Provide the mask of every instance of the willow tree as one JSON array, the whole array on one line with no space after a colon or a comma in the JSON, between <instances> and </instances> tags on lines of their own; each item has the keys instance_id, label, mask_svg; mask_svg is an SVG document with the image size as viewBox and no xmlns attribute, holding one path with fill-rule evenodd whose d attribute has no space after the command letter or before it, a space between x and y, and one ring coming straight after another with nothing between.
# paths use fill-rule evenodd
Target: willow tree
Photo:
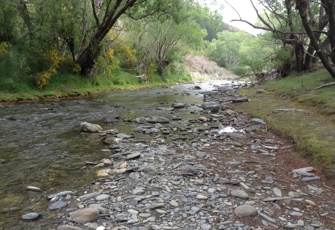
<instances>
[{"instance_id":1,"label":"willow tree","mask_svg":"<svg viewBox=\"0 0 335 230\"><path fill-rule=\"evenodd\" d=\"M77 61L81 68L81 75L89 75L94 67L96 59L99 55L103 47L103 41L108 33L120 20L122 16L128 16L134 20L138 20L154 14L159 14L178 15L179 5L183 3L183 0L105 0L90 0L88 5L88 0L85 0L87 4L85 8L86 10L83 19L82 26L85 33L84 35L83 48L79 53L77 57ZM86 17L91 17L93 17L93 21L89 26L86 22Z\"/></svg>"}]
</instances>

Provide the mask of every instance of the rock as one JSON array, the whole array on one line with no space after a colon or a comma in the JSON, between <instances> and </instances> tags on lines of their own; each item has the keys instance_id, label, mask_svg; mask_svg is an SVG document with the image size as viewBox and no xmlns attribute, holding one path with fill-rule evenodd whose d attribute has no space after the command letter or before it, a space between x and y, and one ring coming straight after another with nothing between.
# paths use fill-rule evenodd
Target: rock
<instances>
[{"instance_id":1,"label":"rock","mask_svg":"<svg viewBox=\"0 0 335 230\"><path fill-rule=\"evenodd\" d=\"M202 104L202 108L205 110L208 110L213 113L217 113L218 112L220 108L220 104L216 102L204 102L206 103Z\"/></svg>"},{"instance_id":2,"label":"rock","mask_svg":"<svg viewBox=\"0 0 335 230\"><path fill-rule=\"evenodd\" d=\"M301 179L301 181L306 182L317 180L320 180L320 177L316 176L312 177L305 177Z\"/></svg>"},{"instance_id":3,"label":"rock","mask_svg":"<svg viewBox=\"0 0 335 230\"><path fill-rule=\"evenodd\" d=\"M237 197L243 199L248 199L249 197L247 193L245 191L241 190L232 190L231 193L232 196Z\"/></svg>"},{"instance_id":4,"label":"rock","mask_svg":"<svg viewBox=\"0 0 335 230\"><path fill-rule=\"evenodd\" d=\"M26 189L30 191L39 192L41 192L41 189L37 187L33 186L27 186Z\"/></svg>"},{"instance_id":5,"label":"rock","mask_svg":"<svg viewBox=\"0 0 335 230\"><path fill-rule=\"evenodd\" d=\"M192 176L198 174L199 170L193 166L189 165L185 165L187 166L182 167L180 173L183 176Z\"/></svg>"},{"instance_id":6,"label":"rock","mask_svg":"<svg viewBox=\"0 0 335 230\"><path fill-rule=\"evenodd\" d=\"M100 201L108 199L110 196L107 194L100 194L102 195L98 195L95 199L98 201Z\"/></svg>"},{"instance_id":7,"label":"rock","mask_svg":"<svg viewBox=\"0 0 335 230\"><path fill-rule=\"evenodd\" d=\"M49 205L48 209L51 211L55 210L60 209L67 206L67 203L61 200L55 202L50 205Z\"/></svg>"},{"instance_id":8,"label":"rock","mask_svg":"<svg viewBox=\"0 0 335 230\"><path fill-rule=\"evenodd\" d=\"M175 207L178 207L179 205L177 201L173 200L171 200L170 204Z\"/></svg>"},{"instance_id":9,"label":"rock","mask_svg":"<svg viewBox=\"0 0 335 230\"><path fill-rule=\"evenodd\" d=\"M313 172L315 169L312 167L303 167L305 168L301 168L292 170L292 173L305 172Z\"/></svg>"},{"instance_id":10,"label":"rock","mask_svg":"<svg viewBox=\"0 0 335 230\"><path fill-rule=\"evenodd\" d=\"M136 152L132 153L126 156L126 160L134 159L139 157L141 154L141 152Z\"/></svg>"},{"instance_id":11,"label":"rock","mask_svg":"<svg viewBox=\"0 0 335 230\"><path fill-rule=\"evenodd\" d=\"M168 123L170 122L168 118L161 116L149 116L147 117L139 117L135 119L135 122L138 123Z\"/></svg>"},{"instance_id":12,"label":"rock","mask_svg":"<svg viewBox=\"0 0 335 230\"><path fill-rule=\"evenodd\" d=\"M244 97L238 97L240 98L236 98L231 101L234 103L238 103L247 102L250 100L248 98Z\"/></svg>"},{"instance_id":13,"label":"rock","mask_svg":"<svg viewBox=\"0 0 335 230\"><path fill-rule=\"evenodd\" d=\"M39 213L33 212L32 213L28 213L21 216L22 219L25 220L33 220L37 219L40 215Z\"/></svg>"},{"instance_id":14,"label":"rock","mask_svg":"<svg viewBox=\"0 0 335 230\"><path fill-rule=\"evenodd\" d=\"M274 188L273 189L274 194L278 197L282 197L282 193L280 189L276 187Z\"/></svg>"},{"instance_id":15,"label":"rock","mask_svg":"<svg viewBox=\"0 0 335 230\"><path fill-rule=\"evenodd\" d=\"M200 194L199 193L196 197L196 199L204 200L208 199L208 197L204 195Z\"/></svg>"},{"instance_id":16,"label":"rock","mask_svg":"<svg viewBox=\"0 0 335 230\"><path fill-rule=\"evenodd\" d=\"M80 125L80 130L83 132L92 132L92 133L104 131L103 130L101 126L97 124L93 124L86 122L81 122Z\"/></svg>"},{"instance_id":17,"label":"rock","mask_svg":"<svg viewBox=\"0 0 335 230\"><path fill-rule=\"evenodd\" d=\"M258 89L256 92L258 94L265 93L268 92L264 89Z\"/></svg>"},{"instance_id":18,"label":"rock","mask_svg":"<svg viewBox=\"0 0 335 230\"><path fill-rule=\"evenodd\" d=\"M250 121L251 124L259 124L266 125L267 124L264 120L257 118L252 118Z\"/></svg>"},{"instance_id":19,"label":"rock","mask_svg":"<svg viewBox=\"0 0 335 230\"><path fill-rule=\"evenodd\" d=\"M239 217L244 217L253 216L257 214L258 213L256 208L250 205L240 205L242 206L238 206L234 211L234 214Z\"/></svg>"},{"instance_id":20,"label":"rock","mask_svg":"<svg viewBox=\"0 0 335 230\"><path fill-rule=\"evenodd\" d=\"M172 107L177 109L184 108L188 105L187 104L182 102L174 102L172 105Z\"/></svg>"},{"instance_id":21,"label":"rock","mask_svg":"<svg viewBox=\"0 0 335 230\"><path fill-rule=\"evenodd\" d=\"M61 225L57 227L57 230L86 230L84 229L79 227L68 225Z\"/></svg>"},{"instance_id":22,"label":"rock","mask_svg":"<svg viewBox=\"0 0 335 230\"><path fill-rule=\"evenodd\" d=\"M92 222L96 221L99 217L99 209L95 208L83 208L85 209L80 209L70 213L70 217L69 219L74 222L84 224L88 222Z\"/></svg>"}]
</instances>

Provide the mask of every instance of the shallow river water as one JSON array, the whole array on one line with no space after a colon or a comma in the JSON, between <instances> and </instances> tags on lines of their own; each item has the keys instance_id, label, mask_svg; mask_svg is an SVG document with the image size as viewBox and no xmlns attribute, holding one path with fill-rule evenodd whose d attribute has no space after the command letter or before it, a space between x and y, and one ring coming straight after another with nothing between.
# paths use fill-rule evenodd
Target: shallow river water
<instances>
[{"instance_id":1,"label":"shallow river water","mask_svg":"<svg viewBox=\"0 0 335 230\"><path fill-rule=\"evenodd\" d=\"M57 102L39 103L26 103L11 105L0 105L0 216L0 229L27 229L27 223L21 220L21 215L30 212L45 213L48 206L47 195L67 190L76 191L84 190L86 185L92 182L96 176L92 169L85 167L85 162L97 161L111 156L109 151L101 151L107 147L100 142L98 134L88 134L80 132L79 124L84 121L99 124L105 129L117 128L121 132L137 135L132 130L131 124L122 122L115 123L104 123L102 118L118 114L121 118L130 114L137 116L161 115L171 119L172 115L169 110L173 102L177 101L184 102L190 105L201 105L203 101L202 91L212 90L215 85L221 85L228 82L222 81L198 84L178 85L171 87L156 88L134 91L122 91L85 99L62 100ZM182 117L196 116L187 110L182 110L176 114ZM27 186L35 186L41 188L42 192L34 192L26 190ZM195 90L195 85L200 85L201 90Z\"/></svg>"}]
</instances>

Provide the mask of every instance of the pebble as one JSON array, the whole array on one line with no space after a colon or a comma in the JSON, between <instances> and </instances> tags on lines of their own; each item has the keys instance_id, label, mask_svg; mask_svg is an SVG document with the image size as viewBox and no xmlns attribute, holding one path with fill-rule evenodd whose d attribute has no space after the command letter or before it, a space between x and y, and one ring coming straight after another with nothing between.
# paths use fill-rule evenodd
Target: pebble
<instances>
[{"instance_id":1,"label":"pebble","mask_svg":"<svg viewBox=\"0 0 335 230\"><path fill-rule=\"evenodd\" d=\"M40 215L39 213L33 212L32 213L28 213L21 216L23 220L32 220L37 219Z\"/></svg>"},{"instance_id":2,"label":"pebble","mask_svg":"<svg viewBox=\"0 0 335 230\"><path fill-rule=\"evenodd\" d=\"M232 196L237 197L243 199L248 199L249 197L249 196L245 191L241 190L232 190L231 193Z\"/></svg>"},{"instance_id":3,"label":"pebble","mask_svg":"<svg viewBox=\"0 0 335 230\"><path fill-rule=\"evenodd\" d=\"M108 199L110 196L107 194L100 194L102 195L98 195L95 199L98 201L100 201Z\"/></svg>"},{"instance_id":4,"label":"pebble","mask_svg":"<svg viewBox=\"0 0 335 230\"><path fill-rule=\"evenodd\" d=\"M60 209L67 206L67 203L63 201L59 200L60 201L57 201L53 203L50 205L49 205L48 209L51 211L55 210Z\"/></svg>"},{"instance_id":5,"label":"pebble","mask_svg":"<svg viewBox=\"0 0 335 230\"><path fill-rule=\"evenodd\" d=\"M70 217L69 219L74 222L84 224L88 222L92 222L98 219L99 217L99 209L95 208L86 208L82 209L79 209L75 211L70 213Z\"/></svg>"},{"instance_id":6,"label":"pebble","mask_svg":"<svg viewBox=\"0 0 335 230\"><path fill-rule=\"evenodd\" d=\"M258 213L256 208L254 206L248 205L240 205L242 206L238 206L234 211L235 215L239 217L244 217L253 216L257 214Z\"/></svg>"}]
</instances>

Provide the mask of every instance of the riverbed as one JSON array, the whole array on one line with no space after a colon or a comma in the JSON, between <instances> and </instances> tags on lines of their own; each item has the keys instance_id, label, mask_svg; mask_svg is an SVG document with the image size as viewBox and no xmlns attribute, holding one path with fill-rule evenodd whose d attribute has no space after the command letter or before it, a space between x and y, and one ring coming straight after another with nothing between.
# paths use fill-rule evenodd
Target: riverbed
<instances>
[{"instance_id":1,"label":"riverbed","mask_svg":"<svg viewBox=\"0 0 335 230\"><path fill-rule=\"evenodd\" d=\"M130 116L164 116L170 119L173 116L190 119L197 116L191 113L193 106L200 106L204 97L203 92L211 90L217 86L230 83L226 81L216 81L217 82L179 85L132 91L121 91L85 99L63 100L55 102L25 103L18 103L14 105L4 105L0 107L0 138L1 142L0 149L0 213L0 229L25 229L26 222L21 220L21 215L32 211L42 213L46 210L48 203L46 196L50 194L68 190L81 192L96 176L93 169L85 165L86 162L91 162L110 157L110 151L106 151L106 147L99 140L99 134L89 134L80 132L80 122L88 122L101 125L104 130L115 128L124 133L131 135L141 135L134 132L132 124L125 119ZM190 106L190 109L183 109L175 113L171 113L171 105L175 102L183 102ZM28 191L26 186L34 186L40 188L41 192ZM106 122L108 117L117 117L118 121Z\"/></svg>"}]
</instances>

